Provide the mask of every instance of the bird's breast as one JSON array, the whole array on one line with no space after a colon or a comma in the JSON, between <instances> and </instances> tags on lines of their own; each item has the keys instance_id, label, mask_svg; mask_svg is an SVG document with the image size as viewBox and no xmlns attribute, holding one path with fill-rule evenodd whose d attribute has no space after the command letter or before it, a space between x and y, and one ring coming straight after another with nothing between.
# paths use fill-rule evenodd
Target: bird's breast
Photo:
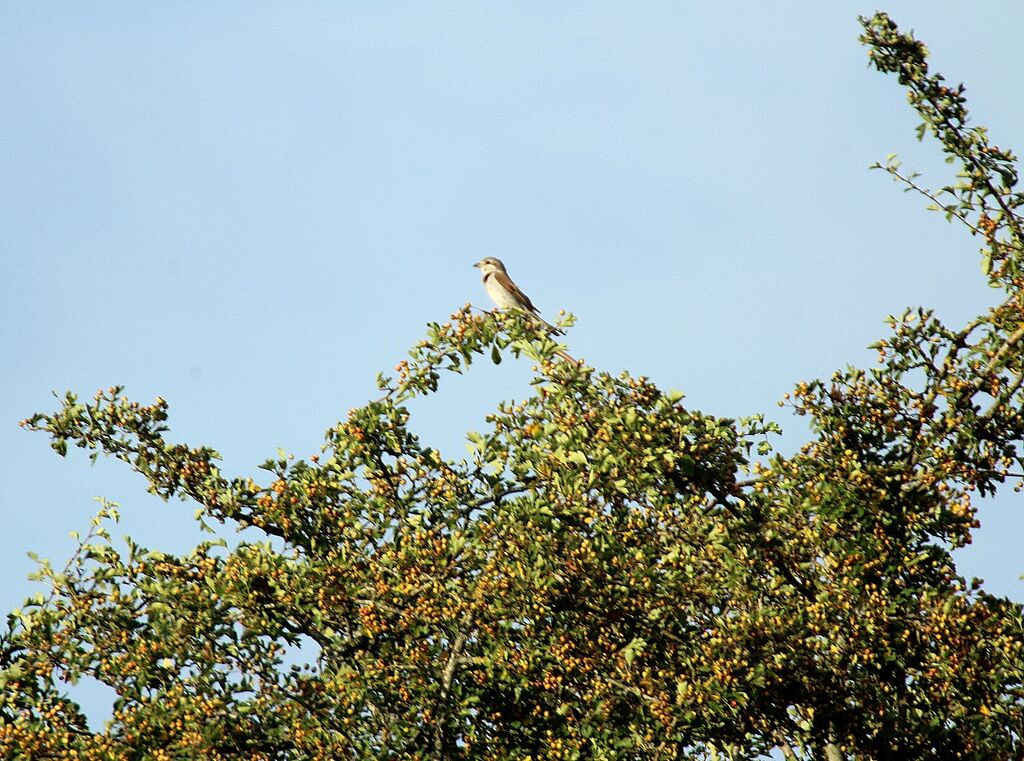
<instances>
[{"instance_id":1,"label":"bird's breast","mask_svg":"<svg viewBox=\"0 0 1024 761\"><path fill-rule=\"evenodd\" d=\"M513 295L501 285L495 277L489 275L484 278L484 283L485 289L489 296L499 308L507 309L519 307L519 305Z\"/></svg>"}]
</instances>

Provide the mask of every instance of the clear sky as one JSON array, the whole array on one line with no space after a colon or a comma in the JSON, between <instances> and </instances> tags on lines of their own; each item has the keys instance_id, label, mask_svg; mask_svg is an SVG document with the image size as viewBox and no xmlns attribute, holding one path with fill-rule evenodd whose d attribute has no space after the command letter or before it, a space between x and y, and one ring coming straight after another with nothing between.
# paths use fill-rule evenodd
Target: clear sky
<instances>
[{"instance_id":1,"label":"clear sky","mask_svg":"<svg viewBox=\"0 0 1024 761\"><path fill-rule=\"evenodd\" d=\"M83 394L118 383L141 402L161 394L171 403L171 439L219 449L229 475L250 474L279 447L303 457L318 451L324 429L374 394L373 376L394 366L425 328L468 301L489 307L472 262L495 255L549 318L565 308L579 317L568 338L570 351L602 369L628 369L685 392L692 407L727 417L766 411L786 428L783 451L802 443L805 426L774 405L796 382L874 360L866 345L884 333L883 318L908 306L929 305L953 325L971 318L997 297L982 284L976 242L867 166L895 151L936 185L949 176L936 145L913 140L914 117L895 81L867 69L856 17L874 6L837 2L372 3L2 3L0 10L0 461L3 475L0 608L10 610L31 593L29 549L62 564L74 545L67 532L86 528L99 494L122 504L122 529L150 547L181 552L196 542L192 505L157 501L122 463L107 460L92 467L79 449L60 461L43 436L19 430L17 420L57 407L51 391ZM971 108L997 144L1024 150L1021 45L1024 5L1018 2L889 2L883 9L929 44L936 69L967 85ZM528 366L508 362L448 380L438 397L414 409L413 423L429 442L454 455L498 399L527 395ZM975 545L958 555L962 574L984 577L988 590L1024 601L1022 497L1011 493L984 507Z\"/></svg>"}]
</instances>

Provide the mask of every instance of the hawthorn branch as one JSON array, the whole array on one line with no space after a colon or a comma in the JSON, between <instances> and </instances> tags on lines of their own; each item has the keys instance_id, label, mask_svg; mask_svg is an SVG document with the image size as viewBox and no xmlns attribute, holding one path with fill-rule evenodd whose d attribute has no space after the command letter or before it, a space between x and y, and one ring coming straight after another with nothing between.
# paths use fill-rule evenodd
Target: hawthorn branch
<instances>
[{"instance_id":1,"label":"hawthorn branch","mask_svg":"<svg viewBox=\"0 0 1024 761\"><path fill-rule=\"evenodd\" d=\"M970 385L970 388L974 391L980 390L992 373L1000 369L1008 353L1024 340L1024 325L1021 325L1006 341L996 352L995 354Z\"/></svg>"},{"instance_id":2,"label":"hawthorn branch","mask_svg":"<svg viewBox=\"0 0 1024 761\"><path fill-rule=\"evenodd\" d=\"M1007 204L1001 192L993 186L990 180L990 170L980 163L973 153L965 151L957 155L984 178L982 181L990 196L993 197L1004 213L1008 225L1018 241L1024 239L1020 226L1019 219L1013 207ZM928 102L941 116L941 123L960 140L964 140L962 133L963 125L958 126L953 124L945 111L936 101L933 95L925 93L919 89L926 98ZM947 145L946 141L941 141Z\"/></svg>"},{"instance_id":3,"label":"hawthorn branch","mask_svg":"<svg viewBox=\"0 0 1024 761\"><path fill-rule=\"evenodd\" d=\"M458 634L454 640L446 663L441 675L441 690L437 702L438 709L443 708L450 695L457 664L468 637L468 629L471 622L471 614L465 613L460 622ZM440 760L444 758L445 744L444 720L439 709L435 718L433 745L434 758Z\"/></svg>"},{"instance_id":4,"label":"hawthorn branch","mask_svg":"<svg viewBox=\"0 0 1024 761\"><path fill-rule=\"evenodd\" d=\"M504 498L517 494L528 492L529 486L516 486L496 492L490 495L473 500L462 506L461 510L463 517L468 517L472 512L481 508L489 504L496 504Z\"/></svg>"},{"instance_id":5,"label":"hawthorn branch","mask_svg":"<svg viewBox=\"0 0 1024 761\"><path fill-rule=\"evenodd\" d=\"M894 166L877 163L872 166L882 169L918 193L935 203L937 207L953 215L974 233L984 236L984 232L969 220L967 216L954 206L946 204L932 191L917 184L911 176L904 175Z\"/></svg>"},{"instance_id":6,"label":"hawthorn branch","mask_svg":"<svg viewBox=\"0 0 1024 761\"><path fill-rule=\"evenodd\" d=\"M981 415L981 419L987 422L993 418L995 414L1008 404L1024 384L1024 371L1017 374L1014 382L998 396L989 408Z\"/></svg>"}]
</instances>

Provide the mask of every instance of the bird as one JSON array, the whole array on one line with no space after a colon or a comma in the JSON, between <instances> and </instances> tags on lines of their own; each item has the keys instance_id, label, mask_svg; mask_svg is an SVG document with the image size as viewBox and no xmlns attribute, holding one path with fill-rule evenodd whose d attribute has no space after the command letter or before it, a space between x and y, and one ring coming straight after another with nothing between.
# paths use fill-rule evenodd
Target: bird
<instances>
[{"instance_id":1,"label":"bird","mask_svg":"<svg viewBox=\"0 0 1024 761\"><path fill-rule=\"evenodd\" d=\"M482 281L488 295L500 309L516 309L526 312L541 322L559 336L564 333L541 317L538 309L509 276L502 261L494 257L488 256L472 265L482 271Z\"/></svg>"}]
</instances>

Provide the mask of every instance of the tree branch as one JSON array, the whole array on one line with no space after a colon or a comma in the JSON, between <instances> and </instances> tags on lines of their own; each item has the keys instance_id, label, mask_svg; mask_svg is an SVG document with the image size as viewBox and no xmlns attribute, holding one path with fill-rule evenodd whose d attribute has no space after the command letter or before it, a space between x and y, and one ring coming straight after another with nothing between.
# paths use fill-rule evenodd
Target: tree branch
<instances>
[{"instance_id":1,"label":"tree branch","mask_svg":"<svg viewBox=\"0 0 1024 761\"><path fill-rule=\"evenodd\" d=\"M460 622L459 631L452 645L449 656L441 675L441 691L437 701L437 708L442 709L447 701L450 694L457 663L468 638L468 627L471 621L471 615L467 612ZM445 745L444 716L441 710L437 710L435 717L435 726L433 742L434 758L440 760L444 758Z\"/></svg>"}]
</instances>

